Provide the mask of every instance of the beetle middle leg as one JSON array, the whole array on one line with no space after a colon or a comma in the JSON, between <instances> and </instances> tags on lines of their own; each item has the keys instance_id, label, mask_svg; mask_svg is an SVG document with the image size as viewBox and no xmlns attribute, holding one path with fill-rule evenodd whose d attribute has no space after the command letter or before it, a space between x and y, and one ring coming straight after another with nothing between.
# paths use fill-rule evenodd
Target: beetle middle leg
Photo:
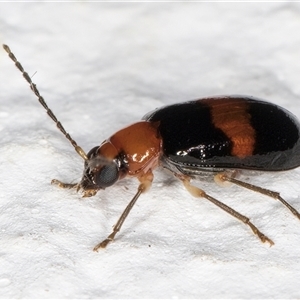
<instances>
[{"instance_id":1,"label":"beetle middle leg","mask_svg":"<svg viewBox=\"0 0 300 300\"><path fill-rule=\"evenodd\" d=\"M190 182L190 178L186 176L181 176L177 174L173 174L177 177L182 181L185 187L193 197L204 198L208 200L231 215L250 227L254 234L258 236L263 243L268 242L271 247L274 243L272 240L265 235L251 222L249 218L241 214L235 210L223 203L207 194L206 193L206 192L197 187L193 186Z\"/></svg>"},{"instance_id":2,"label":"beetle middle leg","mask_svg":"<svg viewBox=\"0 0 300 300\"><path fill-rule=\"evenodd\" d=\"M285 200L280 196L280 193L263 188L258 186L241 181L236 179L231 176L229 176L225 173L220 173L216 175L218 181L225 181L230 182L245 188L262 194L270 197L276 200L278 200L285 206L299 219L300 219L300 213Z\"/></svg>"}]
</instances>

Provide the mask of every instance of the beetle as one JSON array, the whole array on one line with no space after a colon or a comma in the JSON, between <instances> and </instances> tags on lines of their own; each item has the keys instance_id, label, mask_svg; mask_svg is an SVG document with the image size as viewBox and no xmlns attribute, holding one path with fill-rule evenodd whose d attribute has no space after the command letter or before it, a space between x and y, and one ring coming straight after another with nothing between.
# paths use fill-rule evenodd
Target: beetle
<instances>
[{"instance_id":1,"label":"beetle","mask_svg":"<svg viewBox=\"0 0 300 300\"><path fill-rule=\"evenodd\" d=\"M181 181L187 190L192 196L207 199L251 228L254 234L263 242L267 242L271 246L275 243L260 231L248 218L230 207L209 195L204 191L191 183L192 179L214 180L221 185L228 182L271 197L278 200L284 205L300 220L300 213L282 198L279 193L237 179L240 170L255 170L259 172L272 171L283 171L297 168L300 164L300 124L296 117L284 108L251 96L215 96L166 106L155 110L145 115L142 120L120 130L107 139L99 146L92 148L87 154L70 136L47 105L36 86L15 56L7 45L2 46L18 68L43 107L47 113L84 161L84 169L81 181L75 184L64 183L53 178L52 183L62 188L75 188L82 193L82 197L90 197L96 195L98 191L111 186L125 177L135 177L140 182L136 193L120 217L109 236L94 247L94 251L106 247L120 230L127 216L141 194L149 190L153 180L153 170L159 166L168 171Z\"/></svg>"}]
</instances>

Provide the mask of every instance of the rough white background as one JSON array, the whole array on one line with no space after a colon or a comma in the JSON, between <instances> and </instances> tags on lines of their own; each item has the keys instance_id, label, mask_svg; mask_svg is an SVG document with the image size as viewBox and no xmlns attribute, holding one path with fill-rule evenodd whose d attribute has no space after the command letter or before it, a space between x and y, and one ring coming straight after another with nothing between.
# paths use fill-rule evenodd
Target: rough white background
<instances>
[{"instance_id":1,"label":"rough white background","mask_svg":"<svg viewBox=\"0 0 300 300\"><path fill-rule=\"evenodd\" d=\"M74 191L62 190L50 185L52 177L73 183L80 179L83 165L82 160L44 112L21 75L4 52L0 52L0 298L300 298L300 221L279 203L264 196L235 187L225 188L199 183L207 192L250 217L257 226L275 242L273 248L261 243L246 226L204 200L192 198L179 183L161 172L157 172L151 191L141 197L129 216L115 242L99 253L91 251L94 245L105 238L136 190L138 184L136 180L125 180L89 199L83 199ZM0 42L8 44L30 74L51 108L77 142L87 151L124 126L138 120L147 112L160 106L210 95L231 94L247 94L263 98L285 107L300 118L300 3L271 3L78 3L0 3ZM268 174L246 179L261 186L280 191L286 200L300 210L300 169L288 172Z\"/></svg>"}]
</instances>

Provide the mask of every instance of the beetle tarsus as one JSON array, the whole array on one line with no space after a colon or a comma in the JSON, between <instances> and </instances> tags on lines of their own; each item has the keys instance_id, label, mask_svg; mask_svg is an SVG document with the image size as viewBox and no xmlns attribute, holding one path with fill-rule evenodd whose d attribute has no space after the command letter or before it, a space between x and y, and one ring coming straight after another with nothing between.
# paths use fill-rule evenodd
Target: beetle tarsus
<instances>
[{"instance_id":1,"label":"beetle tarsus","mask_svg":"<svg viewBox=\"0 0 300 300\"><path fill-rule=\"evenodd\" d=\"M61 188L69 189L73 188L77 188L78 184L79 183L74 184L66 183L64 183L56 179L53 179L51 182L52 185L55 185Z\"/></svg>"},{"instance_id":2,"label":"beetle tarsus","mask_svg":"<svg viewBox=\"0 0 300 300\"><path fill-rule=\"evenodd\" d=\"M94 251L99 252L97 251L101 248L106 248L106 247L109 243L113 241L115 236L118 231L118 230L113 229L115 230L104 240L100 243L95 246L93 250Z\"/></svg>"},{"instance_id":3,"label":"beetle tarsus","mask_svg":"<svg viewBox=\"0 0 300 300\"><path fill-rule=\"evenodd\" d=\"M108 239L106 239L100 243L96 245L93 249L93 251L98 252L98 251L101 247L102 249L106 248L107 245L112 241L114 240L112 239L106 238Z\"/></svg>"},{"instance_id":4,"label":"beetle tarsus","mask_svg":"<svg viewBox=\"0 0 300 300\"><path fill-rule=\"evenodd\" d=\"M267 242L272 246L274 245L274 242L260 231L258 229L253 223L252 224L248 218L247 218L246 222L243 222L246 224L251 228L254 234L258 236L260 240L264 243Z\"/></svg>"}]
</instances>

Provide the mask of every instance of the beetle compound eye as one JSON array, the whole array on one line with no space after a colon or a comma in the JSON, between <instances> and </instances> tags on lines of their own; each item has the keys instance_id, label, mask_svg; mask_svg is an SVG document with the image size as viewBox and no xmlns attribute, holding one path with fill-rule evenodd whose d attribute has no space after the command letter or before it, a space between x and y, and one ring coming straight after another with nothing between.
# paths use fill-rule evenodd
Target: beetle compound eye
<instances>
[{"instance_id":1,"label":"beetle compound eye","mask_svg":"<svg viewBox=\"0 0 300 300\"><path fill-rule=\"evenodd\" d=\"M117 165L113 163L114 164L105 165L102 167L100 171L96 174L95 179L97 185L102 188L105 188L112 185L118 180L119 176L119 169Z\"/></svg>"}]
</instances>

